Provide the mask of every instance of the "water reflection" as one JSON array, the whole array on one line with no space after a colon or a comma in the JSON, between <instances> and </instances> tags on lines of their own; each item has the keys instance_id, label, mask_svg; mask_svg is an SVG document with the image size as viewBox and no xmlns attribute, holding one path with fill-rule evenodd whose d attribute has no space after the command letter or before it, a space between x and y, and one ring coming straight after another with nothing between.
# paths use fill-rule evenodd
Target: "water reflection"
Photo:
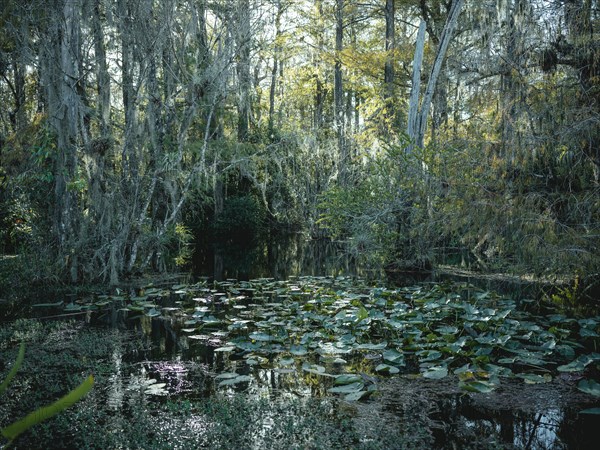
<instances>
[{"instance_id":1,"label":"water reflection","mask_svg":"<svg viewBox=\"0 0 600 450\"><path fill-rule=\"evenodd\" d=\"M343 244L322 239L318 240L311 240L300 234L295 234L264 241L254 241L242 244L215 243L211 245L200 246L196 248L193 260L193 271L196 276L208 276L219 281L231 278L242 280L248 280L253 278L270 277L277 279L286 279L291 276L308 275L318 276L359 275L361 271L352 257L342 251Z\"/></svg>"},{"instance_id":2,"label":"water reflection","mask_svg":"<svg viewBox=\"0 0 600 450\"><path fill-rule=\"evenodd\" d=\"M168 317L142 317L130 312L130 317L110 315L118 318L117 324L127 324L128 328L142 334L146 340L148 350L126 355L116 346L113 353L115 372L110 378L107 395L109 408L121 417L126 417L129 405L139 405L164 399L203 399L211 397L217 392L232 398L242 392L258 399L310 398L327 396L327 386L319 379L303 372L299 362L280 364L281 358L276 354L270 360L257 356L252 364L230 352L215 352L215 346L224 344L216 332L206 331L202 338L192 339L182 331L176 320ZM553 399L548 398L533 402L526 399L516 399L514 408L506 407L507 398L493 397L498 393L467 395L431 381L392 378L379 380L381 394L370 401L356 404L357 419L368 433L365 438L388 429L404 433L406 428L428 425L432 431L436 448L473 448L474 441L482 448L552 449L557 448L593 448L592 439L599 420L577 414L580 408L558 407L565 393L558 391ZM273 426L273 418L267 412L255 422L258 431L252 437L258 449ZM215 376L225 372L252 376L241 384L219 386ZM552 397L551 391L547 390L543 394ZM368 413L360 413L361 408L367 408ZM326 372L334 372L331 366ZM129 369L124 370L127 361Z\"/></svg>"}]
</instances>

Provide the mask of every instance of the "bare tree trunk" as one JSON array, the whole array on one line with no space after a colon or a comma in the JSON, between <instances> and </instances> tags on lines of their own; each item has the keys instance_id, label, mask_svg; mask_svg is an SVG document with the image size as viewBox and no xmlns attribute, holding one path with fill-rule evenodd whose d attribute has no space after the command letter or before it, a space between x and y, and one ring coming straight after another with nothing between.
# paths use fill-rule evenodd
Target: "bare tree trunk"
<instances>
[{"instance_id":1,"label":"bare tree trunk","mask_svg":"<svg viewBox=\"0 0 600 450\"><path fill-rule=\"evenodd\" d=\"M273 137L274 131L275 98L277 82L278 64L281 52L281 47L278 42L281 35L281 19L283 11L281 0L277 0L277 8L275 22L276 31L275 36L275 46L273 60L273 66L271 72L271 77L269 97L269 106L268 129L269 135Z\"/></svg>"},{"instance_id":2,"label":"bare tree trunk","mask_svg":"<svg viewBox=\"0 0 600 450\"><path fill-rule=\"evenodd\" d=\"M324 112L324 103L326 95L326 91L322 79L322 67L321 56L325 49L324 39L323 6L322 0L315 0L314 13L316 17L317 31L316 39L317 45L317 50L313 55L313 61L315 85L314 104L314 109L313 128L317 138L324 122L323 118Z\"/></svg>"},{"instance_id":3,"label":"bare tree trunk","mask_svg":"<svg viewBox=\"0 0 600 450\"><path fill-rule=\"evenodd\" d=\"M409 104L409 109L407 125L407 134L410 140L409 152L413 150L418 136L418 124L419 102L422 64L424 51L426 24L424 20L421 20L417 34L416 47L412 65L412 83Z\"/></svg>"},{"instance_id":4,"label":"bare tree trunk","mask_svg":"<svg viewBox=\"0 0 600 450\"><path fill-rule=\"evenodd\" d=\"M338 166L340 185L346 184L349 159L345 133L345 113L342 70L341 53L343 49L343 38L344 26L343 22L344 16L344 0L336 0L335 12L336 26L336 38L335 43L336 57L334 71L334 117L339 156L339 166Z\"/></svg>"},{"instance_id":5,"label":"bare tree trunk","mask_svg":"<svg viewBox=\"0 0 600 450\"><path fill-rule=\"evenodd\" d=\"M523 11L525 7L524 0L513 0L506 3L504 12L507 25L507 30L505 38L505 47L500 89L502 139L501 146L509 168L513 165L515 158L515 149L521 145L517 142L519 130L516 125L518 121L520 100L522 95L518 72L522 64L523 16Z\"/></svg>"},{"instance_id":6,"label":"bare tree trunk","mask_svg":"<svg viewBox=\"0 0 600 450\"><path fill-rule=\"evenodd\" d=\"M395 89L394 85L395 79L394 60L394 56L393 52L396 48L395 29L395 4L394 0L386 0L384 12L385 12L385 43L386 59L384 69L384 98L386 107L387 117L394 118L396 113L394 105Z\"/></svg>"},{"instance_id":7,"label":"bare tree trunk","mask_svg":"<svg viewBox=\"0 0 600 450\"><path fill-rule=\"evenodd\" d=\"M446 52L458 20L461 11L463 0L453 0L440 40L426 89L422 99L420 109L417 114L415 110L418 105L418 99L419 93L416 88L420 86L416 79L420 70L420 66L422 63L422 48L419 47L425 43L417 39L417 49L415 53L415 59L413 63L413 84L409 109L409 117L408 134L412 141L411 146L408 150L412 150L412 145L419 147L423 147L428 118L433 96ZM423 20L419 29L419 36L422 36L422 28L426 26Z\"/></svg>"},{"instance_id":8,"label":"bare tree trunk","mask_svg":"<svg viewBox=\"0 0 600 450\"><path fill-rule=\"evenodd\" d=\"M19 56L13 60L14 92L14 108L10 115L13 126L13 130L18 133L26 124L26 115L25 104L26 100L25 83L26 62L22 51ZM26 42L28 33L25 22L21 27L21 31L22 39Z\"/></svg>"},{"instance_id":9,"label":"bare tree trunk","mask_svg":"<svg viewBox=\"0 0 600 450\"><path fill-rule=\"evenodd\" d=\"M122 148L123 181L131 180L136 178L135 146L136 110L136 93L134 89L134 81L133 77L134 63L132 35L133 20L129 3L127 0L119 0L119 13L121 21L120 25L121 41L121 59L122 93L125 122L124 142Z\"/></svg>"},{"instance_id":10,"label":"bare tree trunk","mask_svg":"<svg viewBox=\"0 0 600 450\"><path fill-rule=\"evenodd\" d=\"M58 153L56 159L54 195L55 199L54 228L58 243L59 256L69 269L72 282L76 282L78 277L78 258L76 244L78 212L76 194L68 187L75 175L77 160L77 125L79 121L79 110L80 100L77 94L76 82L79 78L78 63L75 58L79 53L80 38L79 33L79 23L80 17L76 1L66 0L58 5L51 20L50 33L54 38L51 42L45 44L50 47L46 62L47 92L49 111L49 120L56 133Z\"/></svg>"},{"instance_id":11,"label":"bare tree trunk","mask_svg":"<svg viewBox=\"0 0 600 450\"><path fill-rule=\"evenodd\" d=\"M433 111L432 116L431 141L435 143L439 129L448 124L448 94L447 90L448 78L443 69L440 73L434 94L432 101Z\"/></svg>"},{"instance_id":12,"label":"bare tree trunk","mask_svg":"<svg viewBox=\"0 0 600 450\"><path fill-rule=\"evenodd\" d=\"M239 85L238 88L238 102L237 106L238 114L238 128L237 132L239 141L244 143L248 139L251 109L250 100L251 79L250 72L250 43L251 39L250 18L250 11L249 0L238 0L237 7L237 24L235 32L236 36L236 44L238 56L237 72Z\"/></svg>"},{"instance_id":13,"label":"bare tree trunk","mask_svg":"<svg viewBox=\"0 0 600 450\"><path fill-rule=\"evenodd\" d=\"M110 108L111 103L110 88L110 77L106 57L106 52L102 27L101 20L100 0L95 0L93 9L92 28L94 39L94 50L96 66L96 72L98 99L97 104L100 129L100 135L105 139L109 137L111 133L110 128L111 115Z\"/></svg>"}]
</instances>

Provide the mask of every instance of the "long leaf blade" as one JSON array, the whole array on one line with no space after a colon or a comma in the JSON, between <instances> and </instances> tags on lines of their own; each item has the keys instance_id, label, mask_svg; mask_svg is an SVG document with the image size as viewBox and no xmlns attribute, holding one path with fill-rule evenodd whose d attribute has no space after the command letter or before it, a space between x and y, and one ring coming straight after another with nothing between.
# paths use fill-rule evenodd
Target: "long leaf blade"
<instances>
[{"instance_id":1,"label":"long leaf blade","mask_svg":"<svg viewBox=\"0 0 600 450\"><path fill-rule=\"evenodd\" d=\"M1 434L8 439L12 441L22 433L37 424L58 414L78 401L86 394L90 391L94 383L94 378L91 374L85 381L66 395L49 406L43 407L29 414L24 418L2 429Z\"/></svg>"},{"instance_id":2,"label":"long leaf blade","mask_svg":"<svg viewBox=\"0 0 600 450\"><path fill-rule=\"evenodd\" d=\"M23 361L25 352L25 344L23 341L20 346L19 352L16 360L11 370L4 381L0 386L0 396L4 392L18 371Z\"/></svg>"}]
</instances>

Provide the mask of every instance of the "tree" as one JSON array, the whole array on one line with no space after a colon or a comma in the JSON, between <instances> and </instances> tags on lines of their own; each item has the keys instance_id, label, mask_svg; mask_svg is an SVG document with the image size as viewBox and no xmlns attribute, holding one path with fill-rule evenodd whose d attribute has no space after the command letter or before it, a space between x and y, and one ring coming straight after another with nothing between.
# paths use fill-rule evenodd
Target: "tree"
<instances>
[{"instance_id":1,"label":"tree","mask_svg":"<svg viewBox=\"0 0 600 450\"><path fill-rule=\"evenodd\" d=\"M420 74L424 44L424 29L426 25L424 21L421 22L417 39L417 47L413 64L413 83L411 95L411 102L409 106L409 116L407 133L412 142L418 147L423 147L426 128L431 104L446 52L456 26L462 6L462 0L453 0L449 12L440 40L439 44L423 98L420 105L418 103L420 87Z\"/></svg>"}]
</instances>

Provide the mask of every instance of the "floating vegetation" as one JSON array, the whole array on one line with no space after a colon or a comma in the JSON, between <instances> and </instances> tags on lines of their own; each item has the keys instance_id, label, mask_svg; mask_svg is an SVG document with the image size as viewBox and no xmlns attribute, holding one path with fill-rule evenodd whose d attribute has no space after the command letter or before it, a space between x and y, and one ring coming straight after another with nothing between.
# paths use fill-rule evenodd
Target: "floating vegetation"
<instances>
[{"instance_id":1,"label":"floating vegetation","mask_svg":"<svg viewBox=\"0 0 600 450\"><path fill-rule=\"evenodd\" d=\"M330 393L343 395L349 401L368 398L377 388L377 377L417 376L433 380L454 376L462 390L487 393L499 387L504 378L519 379L528 384L547 383L561 373L586 373L588 366L597 366L600 354L589 350L596 348L600 318L572 319L560 314L541 316L519 309L515 300L463 284L429 284L399 288L376 287L345 277L298 277L283 281L263 278L239 282L235 280L174 286L170 289L147 287L134 296L103 296L69 305L69 310L105 308L109 306L155 319L168 319L190 345L205 345L225 358L250 368L255 366L276 370L277 374L315 377ZM229 372L215 375L217 387L246 386L254 381L250 370L243 374L229 367ZM591 379L582 381L579 390L597 396L598 384Z\"/></svg>"}]
</instances>

